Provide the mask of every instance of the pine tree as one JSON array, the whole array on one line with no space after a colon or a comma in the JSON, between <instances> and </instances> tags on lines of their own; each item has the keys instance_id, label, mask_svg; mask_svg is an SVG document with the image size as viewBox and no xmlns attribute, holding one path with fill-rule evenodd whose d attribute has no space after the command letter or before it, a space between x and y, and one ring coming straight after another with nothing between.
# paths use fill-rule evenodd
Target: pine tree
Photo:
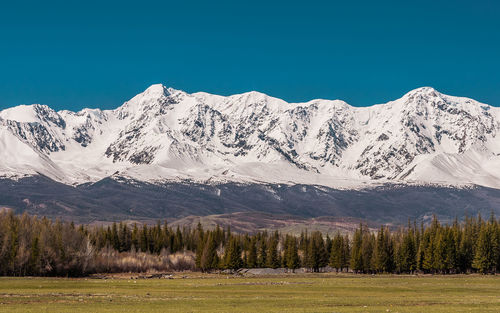
<instances>
[{"instance_id":1,"label":"pine tree","mask_svg":"<svg viewBox=\"0 0 500 313\"><path fill-rule=\"evenodd\" d=\"M206 241L203 247L203 251L200 260L200 269L204 272L210 271L217 268L219 263L217 252L217 246L215 236L211 233L209 233Z\"/></svg>"},{"instance_id":2,"label":"pine tree","mask_svg":"<svg viewBox=\"0 0 500 313\"><path fill-rule=\"evenodd\" d=\"M159 254L161 251L164 245L164 241L162 229L160 220L158 220L156 226L152 229L153 234L152 239L153 243L153 247L152 249L154 253Z\"/></svg>"},{"instance_id":3,"label":"pine tree","mask_svg":"<svg viewBox=\"0 0 500 313\"><path fill-rule=\"evenodd\" d=\"M446 234L444 229L440 229L436 236L436 243L434 251L434 266L433 264L434 269L441 273L446 273L447 268L448 266L446 257L447 243L446 238Z\"/></svg>"},{"instance_id":4,"label":"pine tree","mask_svg":"<svg viewBox=\"0 0 500 313\"><path fill-rule=\"evenodd\" d=\"M335 268L337 272L342 269L343 266L342 257L344 247L343 246L343 238L340 234L340 232L337 232L332 241L331 249L330 254L329 265L333 268Z\"/></svg>"},{"instance_id":5,"label":"pine tree","mask_svg":"<svg viewBox=\"0 0 500 313\"><path fill-rule=\"evenodd\" d=\"M202 237L200 233L199 232L199 236L197 244L195 260L195 265L196 267L201 269L202 267L202 259L204 251L206 241L208 240L208 235L205 235L205 238Z\"/></svg>"},{"instance_id":6,"label":"pine tree","mask_svg":"<svg viewBox=\"0 0 500 313\"><path fill-rule=\"evenodd\" d=\"M302 256L301 265L304 267L309 267L309 239L307 231L307 229L305 233L303 232L301 233L300 242L300 249L302 252Z\"/></svg>"},{"instance_id":7,"label":"pine tree","mask_svg":"<svg viewBox=\"0 0 500 313\"><path fill-rule=\"evenodd\" d=\"M177 226L173 242L172 247L172 252L174 253L182 250L183 248L184 243L183 242L183 237L181 232L179 226Z\"/></svg>"},{"instance_id":8,"label":"pine tree","mask_svg":"<svg viewBox=\"0 0 500 313\"><path fill-rule=\"evenodd\" d=\"M120 242L118 233L117 224L113 222L111 230L110 243L113 248L114 249L118 251L120 250Z\"/></svg>"},{"instance_id":9,"label":"pine tree","mask_svg":"<svg viewBox=\"0 0 500 313\"><path fill-rule=\"evenodd\" d=\"M129 229L126 223L122 223L122 226L120 230L120 251L130 251L132 243L130 230Z\"/></svg>"},{"instance_id":10,"label":"pine tree","mask_svg":"<svg viewBox=\"0 0 500 313\"><path fill-rule=\"evenodd\" d=\"M490 273L495 271L496 263L496 257L495 252L497 248L497 244L495 238L494 228L491 223L489 224L483 224L480 230L476 249L476 253L474 257L473 263L473 267L482 273Z\"/></svg>"},{"instance_id":11,"label":"pine tree","mask_svg":"<svg viewBox=\"0 0 500 313\"><path fill-rule=\"evenodd\" d=\"M137 249L140 248L140 239L139 230L136 223L134 223L134 224L131 236L131 246L135 248L133 249Z\"/></svg>"},{"instance_id":12,"label":"pine tree","mask_svg":"<svg viewBox=\"0 0 500 313\"><path fill-rule=\"evenodd\" d=\"M229 240L229 245L226 249L225 260L225 267L228 269L236 270L241 268L242 266L241 252L241 248L237 239L237 238L232 236Z\"/></svg>"},{"instance_id":13,"label":"pine tree","mask_svg":"<svg viewBox=\"0 0 500 313\"><path fill-rule=\"evenodd\" d=\"M286 262L286 267L293 270L293 271L298 268L299 268L300 264L299 255L298 257L297 241L295 237L289 237L285 257Z\"/></svg>"},{"instance_id":14,"label":"pine tree","mask_svg":"<svg viewBox=\"0 0 500 313\"><path fill-rule=\"evenodd\" d=\"M369 233L368 231L364 231L363 236L361 251L362 255L363 267L363 272L369 272L373 271L375 267L374 264L373 257L374 251L375 239L374 235Z\"/></svg>"},{"instance_id":15,"label":"pine tree","mask_svg":"<svg viewBox=\"0 0 500 313\"><path fill-rule=\"evenodd\" d=\"M275 237L271 237L271 238L269 242L267 254L266 266L270 268L274 268L274 269L279 267L281 263L278 256L278 251L277 247L278 243Z\"/></svg>"},{"instance_id":16,"label":"pine tree","mask_svg":"<svg viewBox=\"0 0 500 313\"><path fill-rule=\"evenodd\" d=\"M446 227L444 235L444 242L445 246L444 251L444 259L445 257L444 266L444 272L449 273L456 272L458 265L457 251L457 247L454 234L452 228Z\"/></svg>"},{"instance_id":17,"label":"pine tree","mask_svg":"<svg viewBox=\"0 0 500 313\"><path fill-rule=\"evenodd\" d=\"M308 256L309 258L308 263L308 267L312 269L314 272L318 272L320 268L326 266L328 263L328 258L323 238L321 233L317 231L312 234L309 242L308 251Z\"/></svg>"},{"instance_id":18,"label":"pine tree","mask_svg":"<svg viewBox=\"0 0 500 313\"><path fill-rule=\"evenodd\" d=\"M495 249L494 249L495 267L494 265L495 269L496 272L500 272L500 225L498 221L495 221L493 226L492 224L493 231L492 229L493 235L492 233L493 239L493 246L497 248Z\"/></svg>"},{"instance_id":19,"label":"pine tree","mask_svg":"<svg viewBox=\"0 0 500 313\"><path fill-rule=\"evenodd\" d=\"M348 269L350 263L351 257L351 250L349 236L347 235L345 235L343 241L342 260L342 265L341 270L342 272L344 268Z\"/></svg>"},{"instance_id":20,"label":"pine tree","mask_svg":"<svg viewBox=\"0 0 500 313\"><path fill-rule=\"evenodd\" d=\"M417 251L416 246L415 239L413 235L413 231L409 228L403 235L402 241L400 249L400 272L410 273L416 270L417 266Z\"/></svg>"},{"instance_id":21,"label":"pine tree","mask_svg":"<svg viewBox=\"0 0 500 313\"><path fill-rule=\"evenodd\" d=\"M289 235L283 236L276 232L270 235L265 232L252 235L232 234L230 230L224 231L219 227L212 231L203 231L200 225L193 229L186 227L174 231L165 224L158 223L154 226L128 227L124 222L106 226L75 226L69 222L51 221L45 218L40 220L25 214L19 217L8 213L0 213L0 275L81 275L92 270L92 258L100 258L103 251L105 259L109 248L119 247L118 251L122 252L140 249L145 253L157 253L163 249L173 247L173 251L196 252L195 266L204 272L223 267L236 269L242 266L281 266L293 269L299 267L299 255L307 266L316 272L325 265L328 257L331 266L341 271L350 265L355 272L389 272L406 273L418 270L432 273L439 272L444 274L477 271L483 273L494 273L500 270L500 225L493 215L487 220L466 217L462 224L457 219L450 225L441 226L435 217L428 228L422 224L420 229L410 223L407 228L391 232L387 227L381 227L378 233L372 234L362 225L355 231L352 243L347 235L343 236L338 233L331 239L327 236L326 242L320 232L313 232L310 236L304 231L299 238ZM115 254L120 258L127 254Z\"/></svg>"},{"instance_id":22,"label":"pine tree","mask_svg":"<svg viewBox=\"0 0 500 313\"><path fill-rule=\"evenodd\" d=\"M425 247L423 260L422 264L422 268L427 272L435 272L436 268L435 253L435 237L436 237L430 230L426 230L424 237L426 241L424 247Z\"/></svg>"},{"instance_id":23,"label":"pine tree","mask_svg":"<svg viewBox=\"0 0 500 313\"><path fill-rule=\"evenodd\" d=\"M332 244L332 240L329 235L328 233L327 233L325 241L325 247L328 258L331 254Z\"/></svg>"},{"instance_id":24,"label":"pine tree","mask_svg":"<svg viewBox=\"0 0 500 313\"><path fill-rule=\"evenodd\" d=\"M257 265L257 252L256 241L255 237L250 238L249 247L247 259L247 267L250 268L255 268Z\"/></svg>"},{"instance_id":25,"label":"pine tree","mask_svg":"<svg viewBox=\"0 0 500 313\"><path fill-rule=\"evenodd\" d=\"M267 262L267 246L265 238L261 238L260 242L259 249L258 266L261 268L266 267Z\"/></svg>"},{"instance_id":26,"label":"pine tree","mask_svg":"<svg viewBox=\"0 0 500 313\"><path fill-rule=\"evenodd\" d=\"M389 231L382 226L379 231L377 235L376 243L375 248L375 254L374 252L375 258L374 262L375 264L375 269L380 272L392 272L394 268L394 258L393 247Z\"/></svg>"},{"instance_id":27,"label":"pine tree","mask_svg":"<svg viewBox=\"0 0 500 313\"><path fill-rule=\"evenodd\" d=\"M149 250L149 241L148 228L146 224L144 224L140 235L140 248L142 252L148 252Z\"/></svg>"},{"instance_id":28,"label":"pine tree","mask_svg":"<svg viewBox=\"0 0 500 313\"><path fill-rule=\"evenodd\" d=\"M362 252L363 234L363 228L361 224L360 226L355 232L353 238L351 253L350 267L355 273L362 272L364 268L363 256Z\"/></svg>"}]
</instances>

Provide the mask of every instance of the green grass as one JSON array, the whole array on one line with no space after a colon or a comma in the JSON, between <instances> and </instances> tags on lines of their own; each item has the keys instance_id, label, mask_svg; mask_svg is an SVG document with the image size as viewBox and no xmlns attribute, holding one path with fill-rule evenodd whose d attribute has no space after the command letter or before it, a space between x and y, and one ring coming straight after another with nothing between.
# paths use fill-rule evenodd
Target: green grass
<instances>
[{"instance_id":1,"label":"green grass","mask_svg":"<svg viewBox=\"0 0 500 313\"><path fill-rule=\"evenodd\" d=\"M500 276L462 275L456 276L366 276L324 274L296 275L269 277L237 278L230 276L203 276L193 273L190 278L182 279L180 274L174 279L144 279L140 280L116 279L8 278L0 278L0 312L217 312L414 312L500 312Z\"/></svg>"}]
</instances>

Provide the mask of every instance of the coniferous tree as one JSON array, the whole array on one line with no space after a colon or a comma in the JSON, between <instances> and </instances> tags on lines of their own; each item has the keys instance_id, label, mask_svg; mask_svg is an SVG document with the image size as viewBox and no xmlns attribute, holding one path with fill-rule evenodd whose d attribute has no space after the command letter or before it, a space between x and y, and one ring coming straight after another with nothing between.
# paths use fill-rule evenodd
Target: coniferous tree
<instances>
[{"instance_id":1,"label":"coniferous tree","mask_svg":"<svg viewBox=\"0 0 500 313\"><path fill-rule=\"evenodd\" d=\"M416 270L432 273L463 273L472 272L493 273L499 271L500 257L500 223L492 216L487 222L480 218L467 218L461 224L457 219L450 225L441 225L435 217L429 226L417 228L415 224L392 232L383 226L377 233L371 233L363 224L355 231L352 243L347 235L341 236L339 232L331 239L328 235L325 241L321 232L314 232L309 236L305 231L298 237L276 233L269 235L265 232L252 235L242 235L217 227L213 230L204 231L199 224L196 228L182 227L173 231L165 222L163 228L160 222L155 225L134 225L130 228L123 222L105 226L87 226L58 221L53 222L45 218L39 219L27 215L17 216L5 212L0 214L0 275L80 275L92 269L92 258L112 255L117 258L126 257L127 253L140 249L144 255L154 254L167 255L159 251L185 252L184 257L194 254L192 262L203 271L225 268L237 269L242 266L281 266L293 269L298 268L300 256L304 265L317 272L328 260L333 268L341 271L350 265L354 272L386 272L409 273ZM106 272L110 267L100 269ZM221 261L218 255L224 255Z\"/></svg>"},{"instance_id":2,"label":"coniferous tree","mask_svg":"<svg viewBox=\"0 0 500 313\"><path fill-rule=\"evenodd\" d=\"M302 251L301 266L304 267L309 267L309 237L306 229L306 232L301 232L300 241L300 250Z\"/></svg>"},{"instance_id":3,"label":"coniferous tree","mask_svg":"<svg viewBox=\"0 0 500 313\"><path fill-rule=\"evenodd\" d=\"M288 239L287 247L285 257L286 262L285 263L286 267L293 270L298 269L300 265L300 261L298 253L297 245L297 241L295 237L289 236L291 237L287 237Z\"/></svg>"},{"instance_id":4,"label":"coniferous tree","mask_svg":"<svg viewBox=\"0 0 500 313\"><path fill-rule=\"evenodd\" d=\"M495 261L494 270L496 272L500 272L500 225L499 221L494 221L494 225L492 225L492 231L494 251L494 257Z\"/></svg>"},{"instance_id":5,"label":"coniferous tree","mask_svg":"<svg viewBox=\"0 0 500 313\"><path fill-rule=\"evenodd\" d=\"M362 256L363 267L362 271L366 273L367 272L371 272L375 269L373 257L374 251L375 239L374 235L365 230L363 233L363 237L361 250Z\"/></svg>"},{"instance_id":6,"label":"coniferous tree","mask_svg":"<svg viewBox=\"0 0 500 313\"><path fill-rule=\"evenodd\" d=\"M199 232L199 236L197 244L195 262L195 266L198 268L202 268L202 259L205 247L205 245L208 240L208 234L207 234L204 239L200 233ZM213 238L210 239L213 240Z\"/></svg>"},{"instance_id":7,"label":"coniferous tree","mask_svg":"<svg viewBox=\"0 0 500 313\"><path fill-rule=\"evenodd\" d=\"M250 238L249 247L247 259L247 267L252 268L253 268L257 267L258 263L257 258L257 250L256 241L255 237Z\"/></svg>"},{"instance_id":8,"label":"coniferous tree","mask_svg":"<svg viewBox=\"0 0 500 313\"><path fill-rule=\"evenodd\" d=\"M173 241L172 248L172 252L176 253L174 252L180 251L182 250L184 245L182 233L181 232L179 226L177 226L175 234Z\"/></svg>"},{"instance_id":9,"label":"coniferous tree","mask_svg":"<svg viewBox=\"0 0 500 313\"><path fill-rule=\"evenodd\" d=\"M158 254L159 254L164 246L164 242L163 234L161 226L161 222L162 221L158 220L156 225L152 229L152 240L152 252Z\"/></svg>"},{"instance_id":10,"label":"coniferous tree","mask_svg":"<svg viewBox=\"0 0 500 313\"><path fill-rule=\"evenodd\" d=\"M435 248L435 236L433 236L430 232L426 232L425 237L425 242L423 256L422 267L424 271L429 272L435 272L436 268L435 253L434 254Z\"/></svg>"},{"instance_id":11,"label":"coniferous tree","mask_svg":"<svg viewBox=\"0 0 500 313\"><path fill-rule=\"evenodd\" d=\"M138 226L135 222L134 224L131 235L131 246L135 248L133 249L139 249L140 247L140 238Z\"/></svg>"},{"instance_id":12,"label":"coniferous tree","mask_svg":"<svg viewBox=\"0 0 500 313\"><path fill-rule=\"evenodd\" d=\"M380 272L392 272L394 268L394 255L393 246L391 238L389 231L382 226L379 231L377 235L376 243L375 248L375 259L374 261L375 265L375 269Z\"/></svg>"},{"instance_id":13,"label":"coniferous tree","mask_svg":"<svg viewBox=\"0 0 500 313\"><path fill-rule=\"evenodd\" d=\"M402 242L400 248L400 266L399 271L406 273L411 273L417 269L417 252L415 238L413 235L413 231L410 229L403 234ZM385 269L390 272L389 268Z\"/></svg>"},{"instance_id":14,"label":"coniferous tree","mask_svg":"<svg viewBox=\"0 0 500 313\"><path fill-rule=\"evenodd\" d=\"M117 225L118 224L114 223L113 222L111 230L110 239L112 247L116 250L119 250L120 248L120 244Z\"/></svg>"},{"instance_id":15,"label":"coniferous tree","mask_svg":"<svg viewBox=\"0 0 500 313\"><path fill-rule=\"evenodd\" d=\"M131 240L129 230L126 224L124 223L120 223L119 238L120 245L119 250L121 252L125 251L129 251L131 247Z\"/></svg>"},{"instance_id":16,"label":"coniferous tree","mask_svg":"<svg viewBox=\"0 0 500 313\"><path fill-rule=\"evenodd\" d=\"M224 258L225 260L225 267L228 269L236 270L241 268L242 266L241 252L241 248L238 241L236 237L232 237L228 239L229 241L228 247L226 249L226 253Z\"/></svg>"},{"instance_id":17,"label":"coniferous tree","mask_svg":"<svg viewBox=\"0 0 500 313\"><path fill-rule=\"evenodd\" d=\"M496 263L496 252L497 246L493 224L489 223L490 224L483 224L480 229L478 238L477 242L476 253L472 264L475 269L482 273L490 273L495 271Z\"/></svg>"},{"instance_id":18,"label":"coniferous tree","mask_svg":"<svg viewBox=\"0 0 500 313\"><path fill-rule=\"evenodd\" d=\"M343 241L342 261L342 266L341 270L342 272L345 267L347 269L350 263L351 255L351 253L350 240L348 235L345 235Z\"/></svg>"},{"instance_id":19,"label":"coniferous tree","mask_svg":"<svg viewBox=\"0 0 500 313\"><path fill-rule=\"evenodd\" d=\"M217 268L219 263L217 252L217 245L215 236L211 233L209 233L206 240L205 244L203 246L203 251L200 260L200 269L204 272L210 271Z\"/></svg>"},{"instance_id":20,"label":"coniferous tree","mask_svg":"<svg viewBox=\"0 0 500 313\"><path fill-rule=\"evenodd\" d=\"M362 272L364 268L363 255L362 251L363 235L363 227L361 224L360 226L355 232L353 238L351 252L350 266L351 268L355 273Z\"/></svg>"},{"instance_id":21,"label":"coniferous tree","mask_svg":"<svg viewBox=\"0 0 500 313\"><path fill-rule=\"evenodd\" d=\"M309 258L308 263L308 267L312 269L314 272L318 272L320 268L326 266L328 263L328 258L323 238L321 233L317 231L312 234L309 242L308 249L308 256Z\"/></svg>"},{"instance_id":22,"label":"coniferous tree","mask_svg":"<svg viewBox=\"0 0 500 313\"><path fill-rule=\"evenodd\" d=\"M331 255L332 244L332 240L329 235L328 233L327 233L325 241L325 245L326 253L328 257Z\"/></svg>"},{"instance_id":23,"label":"coniferous tree","mask_svg":"<svg viewBox=\"0 0 500 313\"><path fill-rule=\"evenodd\" d=\"M261 238L259 247L258 266L261 268L266 267L267 263L268 263L267 258L267 246L266 241L264 236L263 238Z\"/></svg>"},{"instance_id":24,"label":"coniferous tree","mask_svg":"<svg viewBox=\"0 0 500 313\"><path fill-rule=\"evenodd\" d=\"M332 241L331 249L330 254L329 265L333 268L335 268L337 272L343 268L343 262L342 258L344 247L343 239L345 239L341 236L340 232L337 232Z\"/></svg>"},{"instance_id":25,"label":"coniferous tree","mask_svg":"<svg viewBox=\"0 0 500 313\"><path fill-rule=\"evenodd\" d=\"M427 246L429 242L429 238L428 234L424 234L422 231L422 233L417 253L417 270L422 271L422 272L426 270L424 267L425 253L426 249L427 251Z\"/></svg>"},{"instance_id":26,"label":"coniferous tree","mask_svg":"<svg viewBox=\"0 0 500 313\"><path fill-rule=\"evenodd\" d=\"M266 266L274 269L279 267L281 263L279 258L278 255L278 243L275 237L271 237L268 245L267 258Z\"/></svg>"},{"instance_id":27,"label":"coniferous tree","mask_svg":"<svg viewBox=\"0 0 500 313\"><path fill-rule=\"evenodd\" d=\"M445 273L455 273L458 266L457 248L457 244L455 238L456 238L453 232L453 228L447 227L444 233L444 242L445 246L444 257L444 269Z\"/></svg>"},{"instance_id":28,"label":"coniferous tree","mask_svg":"<svg viewBox=\"0 0 500 313\"><path fill-rule=\"evenodd\" d=\"M445 232L441 227L435 237L435 241L436 243L434 249L434 262L433 267L440 273L444 273L447 268L446 259L446 241Z\"/></svg>"},{"instance_id":29,"label":"coniferous tree","mask_svg":"<svg viewBox=\"0 0 500 313\"><path fill-rule=\"evenodd\" d=\"M140 235L140 250L143 252L148 252L149 250L149 243L148 228L146 224L144 224L142 228L142 231Z\"/></svg>"}]
</instances>

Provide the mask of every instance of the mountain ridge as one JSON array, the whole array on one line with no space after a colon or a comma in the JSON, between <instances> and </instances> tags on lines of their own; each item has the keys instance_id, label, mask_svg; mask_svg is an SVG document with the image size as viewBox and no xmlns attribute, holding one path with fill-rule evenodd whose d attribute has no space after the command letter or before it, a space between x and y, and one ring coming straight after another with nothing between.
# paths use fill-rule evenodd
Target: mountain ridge
<instances>
[{"instance_id":1,"label":"mountain ridge","mask_svg":"<svg viewBox=\"0 0 500 313\"><path fill-rule=\"evenodd\" d=\"M442 222L453 222L454 218L462 219L466 216L481 214L487 216L492 213L500 214L500 189L495 189L477 186L466 188L431 186L417 186L406 184L384 184L377 186L370 185L363 189L338 189L315 185L218 182L209 184L190 181L178 181L158 183L154 184L120 177L105 178L97 182L70 186L40 175L21 178L14 180L0 178L0 211L11 210L18 214L25 212L33 215L70 220L80 223L105 222L125 220L153 223L159 219L177 220L190 216L205 216L225 214L238 218L238 214L250 214L262 222L269 213L274 218L282 216L311 218L325 216L336 218L355 218L377 223L388 223L396 225L405 225L409 219L430 222L435 214Z\"/></svg>"},{"instance_id":2,"label":"mountain ridge","mask_svg":"<svg viewBox=\"0 0 500 313\"><path fill-rule=\"evenodd\" d=\"M291 103L254 91L225 97L201 92L191 94L156 83L114 110L86 109L75 112L66 110L56 111L45 105L22 105L0 111L0 177L13 178L41 174L70 185L92 182L117 175L149 182L172 180L222 181L303 184L314 184L340 188L359 188L366 185L392 182L453 185L458 186L475 184L500 189L500 109L468 98L447 96L430 87L421 87L408 92L400 99L367 107L354 107L341 100L317 99L302 103Z\"/></svg>"}]
</instances>

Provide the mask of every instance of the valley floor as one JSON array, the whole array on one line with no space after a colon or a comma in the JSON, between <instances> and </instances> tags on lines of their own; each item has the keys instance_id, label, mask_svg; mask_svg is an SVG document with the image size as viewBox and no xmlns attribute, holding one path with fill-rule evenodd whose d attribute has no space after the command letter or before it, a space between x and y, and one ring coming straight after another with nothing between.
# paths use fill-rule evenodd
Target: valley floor
<instances>
[{"instance_id":1,"label":"valley floor","mask_svg":"<svg viewBox=\"0 0 500 313\"><path fill-rule=\"evenodd\" d=\"M208 275L197 273L176 273L169 279L134 279L123 275L106 279L81 278L77 279L49 278L0 278L0 312L219 312L500 312L500 276L461 275L449 276L403 276L381 275L376 276L326 273L318 274L296 274L262 277L238 277L222 275Z\"/></svg>"}]
</instances>

